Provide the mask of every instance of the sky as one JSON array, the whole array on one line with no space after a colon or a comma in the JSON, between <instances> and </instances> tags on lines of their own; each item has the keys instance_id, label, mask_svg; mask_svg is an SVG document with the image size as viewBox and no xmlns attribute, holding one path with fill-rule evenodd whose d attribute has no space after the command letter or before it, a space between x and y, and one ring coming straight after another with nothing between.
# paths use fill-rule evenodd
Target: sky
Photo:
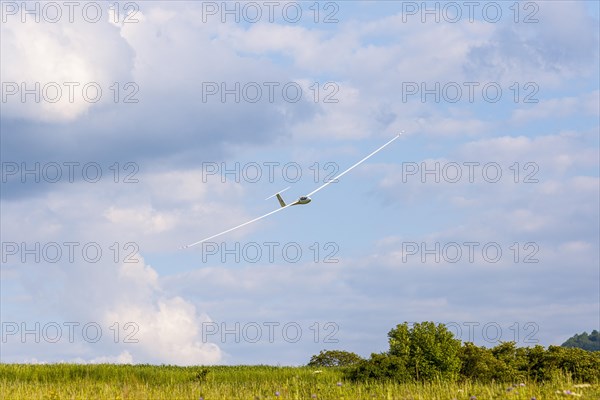
<instances>
[{"instance_id":1,"label":"sky","mask_svg":"<svg viewBox=\"0 0 600 400\"><path fill-rule=\"evenodd\" d=\"M371 1L275 2L2 2L0 31L1 117L1 283L0 288L1 362L303 365L321 350L348 350L365 357L387 350L387 333L399 323L431 321L444 324L461 340L489 347L511 340L520 346L559 345L573 334L600 328L599 59L599 3L593 1L451 2ZM310 204L291 207L250 225L188 249L179 248L277 209L279 203L268 196L290 186L282 195L287 202L312 191L403 131L401 137L351 172L314 195Z\"/></svg>"}]
</instances>

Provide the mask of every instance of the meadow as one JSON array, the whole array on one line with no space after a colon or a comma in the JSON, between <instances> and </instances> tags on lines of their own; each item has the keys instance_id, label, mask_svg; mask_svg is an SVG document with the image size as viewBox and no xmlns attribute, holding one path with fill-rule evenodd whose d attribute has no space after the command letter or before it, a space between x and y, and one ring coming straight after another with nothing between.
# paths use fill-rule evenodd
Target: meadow
<instances>
[{"instance_id":1,"label":"meadow","mask_svg":"<svg viewBox=\"0 0 600 400\"><path fill-rule=\"evenodd\" d=\"M264 366L233 366L187 367L143 365L85 364L0 364L0 399L50 399L54 400L71 399L192 399L196 400L225 399L430 399L464 400L499 399L539 400L575 398L600 400L600 385L574 384L567 376L541 385L533 382L497 383L480 384L468 381L451 383L440 382L422 383L363 382L359 383L345 380L343 370L338 368L286 367Z\"/></svg>"}]
</instances>

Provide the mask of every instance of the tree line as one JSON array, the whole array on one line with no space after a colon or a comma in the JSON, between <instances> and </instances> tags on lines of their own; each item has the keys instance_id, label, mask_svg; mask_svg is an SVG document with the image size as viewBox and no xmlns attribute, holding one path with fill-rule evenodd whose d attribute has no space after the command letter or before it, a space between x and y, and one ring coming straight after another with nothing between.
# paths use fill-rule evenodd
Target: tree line
<instances>
[{"instance_id":1,"label":"tree line","mask_svg":"<svg viewBox=\"0 0 600 400\"><path fill-rule=\"evenodd\" d=\"M476 345L470 342L462 343L444 325L431 322L423 322L410 325L406 322L397 326L388 332L389 351L381 353L373 353L367 360L354 353L338 350L324 350L312 357L308 365L316 367L343 367L347 378L354 381L383 380L402 382L420 381L427 382L442 380L447 381L473 380L484 383L489 382L508 382L512 383L526 381L544 382L569 376L574 382L595 383L600 382L600 352L594 352L575 347L564 346L551 346L517 347L515 342L503 342L491 348Z\"/></svg>"}]
</instances>

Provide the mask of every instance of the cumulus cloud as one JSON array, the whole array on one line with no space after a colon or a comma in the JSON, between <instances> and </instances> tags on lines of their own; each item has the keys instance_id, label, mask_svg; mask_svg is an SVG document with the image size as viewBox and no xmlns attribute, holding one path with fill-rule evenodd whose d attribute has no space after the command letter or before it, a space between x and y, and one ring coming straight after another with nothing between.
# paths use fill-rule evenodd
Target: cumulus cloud
<instances>
[{"instance_id":1,"label":"cumulus cloud","mask_svg":"<svg viewBox=\"0 0 600 400\"><path fill-rule=\"evenodd\" d=\"M136 340L136 344L131 346L132 358L135 362L165 363L180 365L214 364L220 362L222 358L222 353L217 345L203 342L202 331L203 323L212 321L205 315L198 316L194 305L178 296L169 298L157 299L153 302L130 303L122 300L113 308L106 310L103 316L105 323L112 324L119 321L124 326L128 323L132 326L130 341Z\"/></svg>"},{"instance_id":2,"label":"cumulus cloud","mask_svg":"<svg viewBox=\"0 0 600 400\"><path fill-rule=\"evenodd\" d=\"M198 312L196 306L182 297L170 294L163 289L160 277L152 267L145 264L143 258L137 254L134 262L115 264L106 261L74 267L62 267L54 274L46 277L45 288L57 288L64 286L68 290L48 291L46 301L51 306L35 321L22 322L17 315L4 315L3 320L17 326L16 334L7 336L6 352L3 351L3 361L28 362L54 362L65 360L72 362L159 363L182 365L213 364L223 361L220 348L202 337L202 324L211 320L206 314ZM39 342L49 350L46 359L36 355L36 347L32 340L20 340L22 327L38 332ZM10 278L11 285L18 285L23 278L22 273L33 273L37 271L26 268L15 268L16 274ZM24 285L23 291L36 289ZM32 297L39 298L39 293L29 293Z\"/></svg>"},{"instance_id":3,"label":"cumulus cloud","mask_svg":"<svg viewBox=\"0 0 600 400\"><path fill-rule=\"evenodd\" d=\"M50 22L47 18L43 18L37 23L22 23L19 10L15 16L6 16L7 20L2 26L2 52L11 62L1 62L1 71L3 82L3 118L24 118L36 121L51 122L64 122L71 121L102 105L110 104L114 97L110 89L116 81L122 84L131 80L131 74L133 66L133 51L120 36L118 29L108 23L108 15L99 23L88 23L80 15L71 22ZM32 91L36 94L25 94Z\"/></svg>"}]
</instances>

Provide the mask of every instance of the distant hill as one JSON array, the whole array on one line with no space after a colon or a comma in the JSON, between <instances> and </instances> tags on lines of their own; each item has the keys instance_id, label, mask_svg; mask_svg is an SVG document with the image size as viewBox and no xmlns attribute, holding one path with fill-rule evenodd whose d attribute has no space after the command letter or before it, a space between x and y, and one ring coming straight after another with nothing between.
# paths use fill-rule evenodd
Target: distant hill
<instances>
[{"instance_id":1,"label":"distant hill","mask_svg":"<svg viewBox=\"0 0 600 400\"><path fill-rule=\"evenodd\" d=\"M560 346L565 347L579 348L590 351L600 351L600 335L597 330L593 330L591 334L588 335L587 332L580 334L576 334L570 338Z\"/></svg>"}]
</instances>

